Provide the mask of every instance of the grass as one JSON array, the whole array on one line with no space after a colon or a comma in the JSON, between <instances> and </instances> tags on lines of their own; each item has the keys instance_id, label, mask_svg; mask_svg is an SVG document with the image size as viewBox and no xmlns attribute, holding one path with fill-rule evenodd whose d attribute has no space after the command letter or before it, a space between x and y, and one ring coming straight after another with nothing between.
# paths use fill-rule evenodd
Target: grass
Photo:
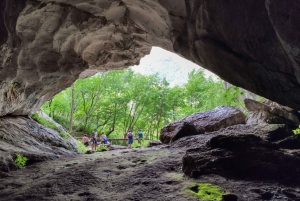
<instances>
[{"instance_id":1,"label":"grass","mask_svg":"<svg viewBox=\"0 0 300 201\"><path fill-rule=\"evenodd\" d=\"M136 139L134 139L134 141L132 145L132 148L141 147L139 146L143 147L147 147L150 141L151 140L146 140L144 139L141 144L137 142L139 141ZM127 140L126 143L127 145Z\"/></svg>"},{"instance_id":2,"label":"grass","mask_svg":"<svg viewBox=\"0 0 300 201\"><path fill-rule=\"evenodd\" d=\"M36 113L35 113L30 117L41 124L46 127L51 128L59 132L59 130L55 123L54 123L50 121L45 118L41 117Z\"/></svg>"},{"instance_id":3,"label":"grass","mask_svg":"<svg viewBox=\"0 0 300 201\"><path fill-rule=\"evenodd\" d=\"M225 191L219 187L215 185L207 183L198 183L196 184L192 184L189 189L190 193L198 197L202 201L221 201L222 199L222 195L228 194L229 193Z\"/></svg>"},{"instance_id":4,"label":"grass","mask_svg":"<svg viewBox=\"0 0 300 201\"><path fill-rule=\"evenodd\" d=\"M87 151L87 149L83 142L79 140L76 140L77 147L77 151L81 153L86 153Z\"/></svg>"}]
</instances>

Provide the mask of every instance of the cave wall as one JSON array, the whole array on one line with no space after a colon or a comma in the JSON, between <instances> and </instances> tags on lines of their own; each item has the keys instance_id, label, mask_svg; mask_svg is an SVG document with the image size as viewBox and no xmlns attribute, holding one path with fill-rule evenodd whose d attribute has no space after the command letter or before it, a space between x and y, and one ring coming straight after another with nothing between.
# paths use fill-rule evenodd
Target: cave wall
<instances>
[{"instance_id":1,"label":"cave wall","mask_svg":"<svg viewBox=\"0 0 300 201\"><path fill-rule=\"evenodd\" d=\"M7 114L22 115L28 115L40 107L46 100L50 99L57 93L68 87L79 77L86 77L101 71L122 69L139 63L140 58L149 53L152 46L159 46L167 50L175 52L215 73L228 82L280 103L300 110L300 102L299 45L299 16L300 3L295 0L286 1L274 0L246 0L242 2L235 0L226 1L196 0L183 1L179 0L71 0L6 0L0 2L0 62L1 66L0 75L0 117Z\"/></svg>"}]
</instances>

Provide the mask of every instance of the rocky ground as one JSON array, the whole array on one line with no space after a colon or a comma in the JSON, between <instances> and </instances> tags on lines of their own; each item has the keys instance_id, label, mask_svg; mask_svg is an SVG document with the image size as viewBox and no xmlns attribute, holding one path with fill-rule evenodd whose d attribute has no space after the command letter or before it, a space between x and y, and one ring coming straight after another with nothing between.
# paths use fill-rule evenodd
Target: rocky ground
<instances>
[{"instance_id":1,"label":"rocky ground","mask_svg":"<svg viewBox=\"0 0 300 201\"><path fill-rule=\"evenodd\" d=\"M109 151L90 154L81 154L75 157L57 159L50 161L42 162L27 166L25 168L10 172L10 176L1 179L0 190L0 200L103 200L122 201L133 200L138 201L142 200L165 201L169 200L178 201L195 201L200 200L189 193L189 187L196 182L206 182L218 185L228 192L237 196L240 201L264 200L300 200L300 185L289 186L274 182L252 181L250 179L244 180L235 180L212 174L204 175L196 179L190 178L184 175L182 171L182 158L185 154L185 150L180 148L153 147L155 148L141 148Z\"/></svg>"},{"instance_id":2,"label":"rocky ground","mask_svg":"<svg viewBox=\"0 0 300 201\"><path fill-rule=\"evenodd\" d=\"M218 200L227 201L253 201L257 200L292 201L300 201L300 135L294 135L293 130L299 126L299 114L290 109L278 105L261 103L246 99L245 104L249 112L247 117L237 109L223 106L207 112L193 114L189 116L164 127L161 132L161 140L167 144L152 147L130 149L113 146L114 150L89 154L77 154L73 150L75 145L63 139L58 132L46 128L27 118L21 117L6 117L1 119L0 140L0 200L70 200L153 201L195 201L200 199L192 193L202 192L203 188L194 185L201 183L213 184L223 189L227 194ZM26 168L17 169L11 156L17 152L29 158ZM207 196L213 193L206 191Z\"/></svg>"}]
</instances>

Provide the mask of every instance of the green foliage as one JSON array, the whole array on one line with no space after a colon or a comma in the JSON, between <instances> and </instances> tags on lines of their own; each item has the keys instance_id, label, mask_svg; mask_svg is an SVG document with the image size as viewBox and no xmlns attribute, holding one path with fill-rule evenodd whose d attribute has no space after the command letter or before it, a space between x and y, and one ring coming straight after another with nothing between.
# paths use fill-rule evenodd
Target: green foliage
<instances>
[{"instance_id":1,"label":"green foliage","mask_svg":"<svg viewBox=\"0 0 300 201\"><path fill-rule=\"evenodd\" d=\"M139 143L137 139L135 139L132 145L132 148L143 147L147 147L150 141L151 140L144 140L140 142L142 143Z\"/></svg>"},{"instance_id":2,"label":"green foliage","mask_svg":"<svg viewBox=\"0 0 300 201\"><path fill-rule=\"evenodd\" d=\"M131 128L135 134L139 128L145 130L145 135L151 140L158 139L161 128L165 125L194 113L210 110L221 105L239 106L244 103L239 102L238 98L243 92L237 87L231 87L226 90L223 81L219 80L216 81L211 78L206 78L203 71L192 71L189 75L189 80L185 85L181 86L170 87L168 82L157 75L145 76L138 73L134 73L131 69L126 69L102 73L83 79L78 79L74 84L74 111L71 119L71 109L70 105L72 98L71 87L58 94L51 100L45 103L42 108L46 113L66 128L70 126L70 121L72 118L72 129L68 128L74 135L74 128L76 132L85 133L90 133L96 128L100 134L103 130L107 135L109 130L113 130L108 137L123 138L125 133Z\"/></svg>"},{"instance_id":3,"label":"green foliage","mask_svg":"<svg viewBox=\"0 0 300 201\"><path fill-rule=\"evenodd\" d=\"M296 135L300 134L300 125L297 129L293 130L293 133Z\"/></svg>"},{"instance_id":4,"label":"green foliage","mask_svg":"<svg viewBox=\"0 0 300 201\"><path fill-rule=\"evenodd\" d=\"M87 149L83 142L79 140L76 140L77 147L77 151L81 153L86 153Z\"/></svg>"},{"instance_id":5,"label":"green foliage","mask_svg":"<svg viewBox=\"0 0 300 201\"><path fill-rule=\"evenodd\" d=\"M222 195L227 194L229 194L223 190L219 187L215 185L207 183L198 183L196 184L191 185L189 189L190 193L200 198L201 201L221 201L222 199Z\"/></svg>"},{"instance_id":6,"label":"green foliage","mask_svg":"<svg viewBox=\"0 0 300 201\"><path fill-rule=\"evenodd\" d=\"M53 120L56 122L60 122L58 123L64 127L64 128L68 128L69 124L69 121L65 115L61 116L59 115L55 115L53 118Z\"/></svg>"},{"instance_id":7,"label":"green foliage","mask_svg":"<svg viewBox=\"0 0 300 201\"><path fill-rule=\"evenodd\" d=\"M96 151L101 151L99 152L104 151L108 151L109 149L109 147L105 145L102 144L100 145L97 147L96 146Z\"/></svg>"},{"instance_id":8,"label":"green foliage","mask_svg":"<svg viewBox=\"0 0 300 201\"><path fill-rule=\"evenodd\" d=\"M17 158L14 160L15 164L18 168L21 168L25 166L28 159L27 157L23 156L22 155L17 153L16 156Z\"/></svg>"},{"instance_id":9,"label":"green foliage","mask_svg":"<svg viewBox=\"0 0 300 201\"><path fill-rule=\"evenodd\" d=\"M46 127L51 128L57 131L59 131L56 125L54 125L56 124L50 121L45 118L41 117L36 113L35 113L30 117L41 124Z\"/></svg>"},{"instance_id":10,"label":"green foliage","mask_svg":"<svg viewBox=\"0 0 300 201\"><path fill-rule=\"evenodd\" d=\"M69 133L65 132L60 132L60 136L64 139L68 141L70 137L72 137Z\"/></svg>"}]
</instances>

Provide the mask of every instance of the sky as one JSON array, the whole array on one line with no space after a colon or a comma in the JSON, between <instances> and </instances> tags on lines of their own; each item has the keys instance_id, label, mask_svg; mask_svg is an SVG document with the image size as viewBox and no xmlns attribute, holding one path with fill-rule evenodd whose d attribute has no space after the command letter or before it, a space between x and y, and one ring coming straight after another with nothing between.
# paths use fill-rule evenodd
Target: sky
<instances>
[{"instance_id":1,"label":"sky","mask_svg":"<svg viewBox=\"0 0 300 201\"><path fill-rule=\"evenodd\" d=\"M141 59L140 64L132 67L133 70L140 73L144 75L149 75L157 73L163 78L164 76L169 83L171 88L176 85L182 86L181 85L187 82L188 78L188 73L195 69L199 69L203 68L198 65L175 54L158 47L152 47L150 54ZM218 77L205 69L204 69L206 76L209 76Z\"/></svg>"}]
</instances>

